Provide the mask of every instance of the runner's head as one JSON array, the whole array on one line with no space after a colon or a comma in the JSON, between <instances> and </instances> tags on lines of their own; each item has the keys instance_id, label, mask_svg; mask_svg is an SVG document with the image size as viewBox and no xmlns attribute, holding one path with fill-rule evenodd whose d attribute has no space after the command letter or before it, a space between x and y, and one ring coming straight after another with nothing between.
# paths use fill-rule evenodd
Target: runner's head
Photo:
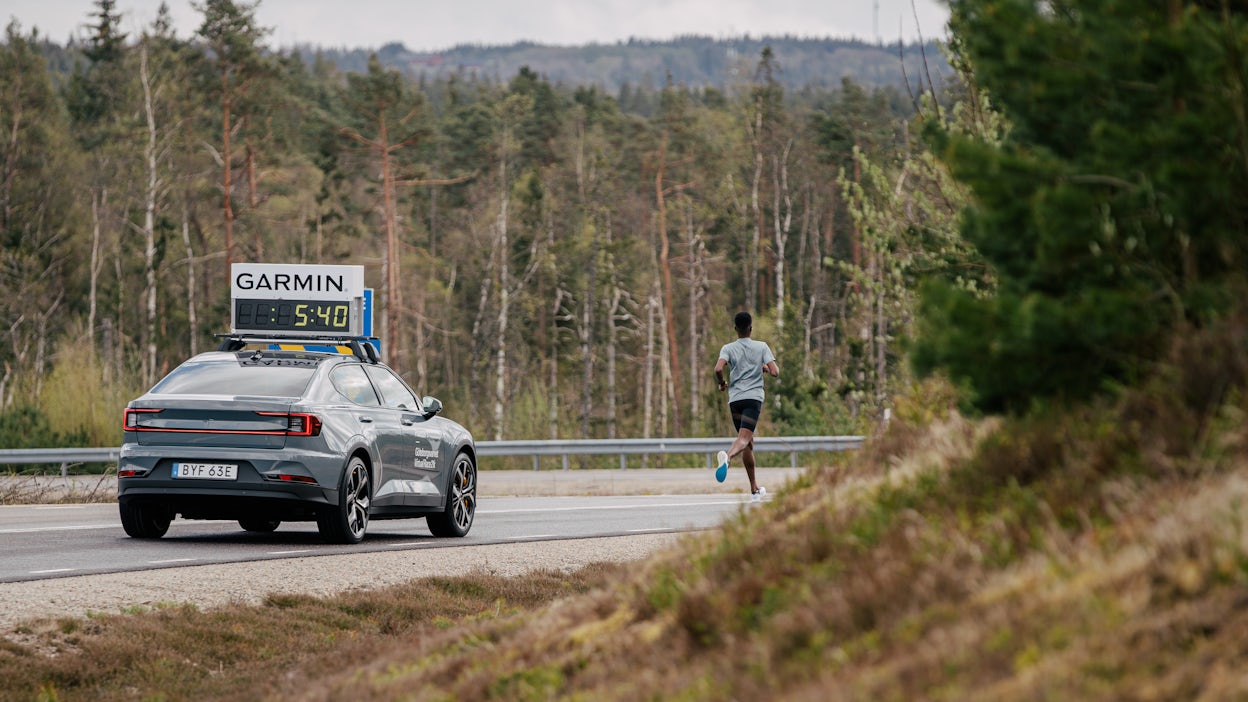
<instances>
[{"instance_id":1,"label":"runner's head","mask_svg":"<svg viewBox=\"0 0 1248 702\"><path fill-rule=\"evenodd\" d=\"M737 313L734 319L734 325L737 332L742 335L748 335L752 330L752 318L750 313L742 311L742 312Z\"/></svg>"}]
</instances>

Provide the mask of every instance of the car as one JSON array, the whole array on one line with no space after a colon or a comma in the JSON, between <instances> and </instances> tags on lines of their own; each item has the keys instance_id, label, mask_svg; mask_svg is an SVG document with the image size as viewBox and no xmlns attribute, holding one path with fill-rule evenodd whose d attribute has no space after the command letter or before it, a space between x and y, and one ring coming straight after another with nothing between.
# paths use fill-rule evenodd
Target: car
<instances>
[{"instance_id":1,"label":"car","mask_svg":"<svg viewBox=\"0 0 1248 702\"><path fill-rule=\"evenodd\" d=\"M271 533L283 522L315 521L324 541L353 545L364 539L370 520L424 517L433 536L464 537L472 527L477 501L477 455L471 432L442 414L442 403L434 397L419 398L395 371L379 361L372 344L357 340L325 346L277 343L230 335L216 351L202 353L184 362L124 409L124 435L118 467L118 506L124 531L133 538L156 539L165 535L173 518L235 520L246 532Z\"/></svg>"}]
</instances>

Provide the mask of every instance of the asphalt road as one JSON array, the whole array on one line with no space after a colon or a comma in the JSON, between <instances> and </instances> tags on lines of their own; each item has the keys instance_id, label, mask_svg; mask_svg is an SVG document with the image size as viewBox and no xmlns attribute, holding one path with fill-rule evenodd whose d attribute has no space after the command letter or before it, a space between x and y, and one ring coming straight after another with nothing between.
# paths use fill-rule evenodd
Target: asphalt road
<instances>
[{"instance_id":1,"label":"asphalt road","mask_svg":"<svg viewBox=\"0 0 1248 702\"><path fill-rule=\"evenodd\" d=\"M696 530L714 527L749 503L743 494L684 495L481 497L471 534L462 539L441 539L431 536L424 519L372 521L365 541L353 546L322 544L314 523L288 523L269 535L243 532L235 522L174 520L166 537L158 540L131 539L122 531L115 504L28 505L0 506L0 583L189 566L301 557L616 536Z\"/></svg>"}]
</instances>

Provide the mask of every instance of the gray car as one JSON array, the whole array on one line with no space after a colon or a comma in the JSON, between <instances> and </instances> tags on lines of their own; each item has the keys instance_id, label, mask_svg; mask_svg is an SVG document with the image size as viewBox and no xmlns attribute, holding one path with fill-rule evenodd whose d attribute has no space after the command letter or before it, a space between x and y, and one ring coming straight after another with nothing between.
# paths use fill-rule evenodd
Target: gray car
<instances>
[{"instance_id":1,"label":"gray car","mask_svg":"<svg viewBox=\"0 0 1248 702\"><path fill-rule=\"evenodd\" d=\"M186 361L125 409L118 487L120 517L127 534L138 539L163 537L173 518L235 520L248 532L270 532L286 521L316 521L322 538L332 543L358 543L364 538L370 519L425 517L434 536L463 537L471 529L476 507L477 469L473 437L463 426L439 415L443 405L434 397L418 398L395 372L377 361L369 345L352 342L353 355L305 350L239 349L241 341L222 345L233 350L202 353Z\"/></svg>"}]
</instances>

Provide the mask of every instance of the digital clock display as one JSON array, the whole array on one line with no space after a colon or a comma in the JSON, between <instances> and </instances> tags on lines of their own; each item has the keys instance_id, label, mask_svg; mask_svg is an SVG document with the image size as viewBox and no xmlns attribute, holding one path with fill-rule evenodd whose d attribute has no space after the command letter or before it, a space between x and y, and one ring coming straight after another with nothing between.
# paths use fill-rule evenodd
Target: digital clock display
<instances>
[{"instance_id":1,"label":"digital clock display","mask_svg":"<svg viewBox=\"0 0 1248 702\"><path fill-rule=\"evenodd\" d=\"M351 303L340 301L249 299L234 298L234 327L238 330L279 332L352 334Z\"/></svg>"}]
</instances>

